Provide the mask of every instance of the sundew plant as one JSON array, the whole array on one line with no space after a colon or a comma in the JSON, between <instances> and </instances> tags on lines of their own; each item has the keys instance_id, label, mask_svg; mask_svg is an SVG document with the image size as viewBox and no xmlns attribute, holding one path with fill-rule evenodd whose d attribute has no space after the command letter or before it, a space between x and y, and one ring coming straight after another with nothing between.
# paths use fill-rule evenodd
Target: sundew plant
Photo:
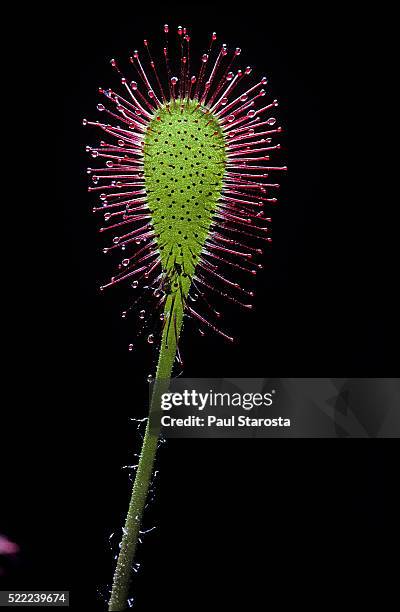
<instances>
[{"instance_id":1,"label":"sundew plant","mask_svg":"<svg viewBox=\"0 0 400 612\"><path fill-rule=\"evenodd\" d=\"M223 298L244 309L251 309L253 293L250 281L263 265L255 260L263 254L262 245L271 242L268 208L276 203L278 186L275 176L287 167L271 164L270 158L280 150L280 144L272 141L282 131L273 115L278 100L269 99L267 77L253 80L251 67L240 68L241 49L217 45L215 32L211 35L206 51L196 62L192 59L190 34L185 27L177 27L177 45L169 41L169 27L164 25L163 61L154 60L149 42L145 39L143 53L135 50L124 68L113 58L111 64L120 83L116 90L99 88L103 101L96 106L103 120L82 122L102 132L102 140L94 146L86 146L96 166L88 168L90 194L99 198L93 210L103 216L104 224L99 230L112 237L103 252L119 254L120 260L114 276L101 286L101 291L125 283L152 296L152 326L146 340L158 349L157 381L171 378L175 361L179 356L178 345L185 319L193 320L201 333L210 330L231 342L234 338L221 325L222 314L213 306L213 297ZM147 427L144 437L116 568L109 605L109 610L124 610L127 606L129 587L142 518L151 480L159 437ZM143 319L145 315L140 296L121 314L125 318L132 309Z\"/></svg>"}]
</instances>

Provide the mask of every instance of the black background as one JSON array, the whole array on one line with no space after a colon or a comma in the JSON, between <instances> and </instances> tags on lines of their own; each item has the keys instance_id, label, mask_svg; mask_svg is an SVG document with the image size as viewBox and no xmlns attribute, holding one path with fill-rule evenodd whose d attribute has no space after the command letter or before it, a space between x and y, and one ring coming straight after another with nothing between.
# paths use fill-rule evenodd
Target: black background
<instances>
[{"instance_id":1,"label":"black background","mask_svg":"<svg viewBox=\"0 0 400 612\"><path fill-rule=\"evenodd\" d=\"M285 129L283 156L290 170L282 182L281 203L273 212L273 245L265 257L265 270L257 279L256 312L250 315L227 310L227 325L241 340L233 346L214 336L201 337L188 325L182 343L185 376L315 376L395 376L394 242L392 238L391 199L385 196L386 157L378 139L382 125L375 58L377 28L370 29L365 14L344 18L338 5L322 14L310 6L298 8L203 3L189 10L175 6L138 8L132 2L109 5L66 6L56 11L37 8L21 15L5 64L11 73L3 129L11 171L2 182L11 194L3 201L3 236L10 239L5 251L4 302L9 308L2 329L13 333L4 345L6 379L2 434L2 495L0 531L19 543L22 551L3 579L5 587L28 589L70 589L73 608L105 609L99 591L105 593L111 581L113 560L108 537L122 525L130 489L128 474L121 466L132 463L141 443L130 417L146 414L146 376L154 366L150 349L128 353L127 346L135 337L134 321L120 320L121 298L117 291L104 297L96 291L106 272L86 185L84 145L97 137L81 127L82 117L96 118L97 86L107 86L114 78L107 60L127 56L145 36L161 43L161 24L189 26L200 54L214 29L222 42L242 48L243 60L269 76L272 95L280 99L280 117ZM140 569L133 586L138 611L162 604L185 610L197 603L215 607L242 600L249 610L266 605L271 596L315 600L317 585L340 595L346 586L379 585L378 572L394 544L396 507L394 503L395 452L393 440L170 440L160 454L156 499L145 516L145 527L157 526L139 550Z\"/></svg>"}]
</instances>

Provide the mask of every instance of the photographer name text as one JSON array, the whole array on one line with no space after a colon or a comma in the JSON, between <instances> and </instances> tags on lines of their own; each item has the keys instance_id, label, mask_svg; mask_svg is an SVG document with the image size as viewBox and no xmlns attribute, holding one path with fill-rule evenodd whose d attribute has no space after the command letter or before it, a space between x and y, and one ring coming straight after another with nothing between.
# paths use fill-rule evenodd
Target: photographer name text
<instances>
[{"instance_id":1,"label":"photographer name text","mask_svg":"<svg viewBox=\"0 0 400 612\"><path fill-rule=\"evenodd\" d=\"M169 415L163 415L161 418L161 424L163 427L174 428L209 427L220 427L224 428L237 427L291 427L291 419L280 417L274 418L254 418L249 416L243 415L238 416L234 415L226 418L222 418L211 415L204 417L191 415L183 418L176 418Z\"/></svg>"}]
</instances>

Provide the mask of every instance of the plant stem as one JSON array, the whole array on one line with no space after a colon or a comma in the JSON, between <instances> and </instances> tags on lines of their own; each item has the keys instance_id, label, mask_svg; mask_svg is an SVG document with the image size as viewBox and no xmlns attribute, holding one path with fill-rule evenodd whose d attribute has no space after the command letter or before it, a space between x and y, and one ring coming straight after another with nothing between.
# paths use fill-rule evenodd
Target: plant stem
<instances>
[{"instance_id":1,"label":"plant stem","mask_svg":"<svg viewBox=\"0 0 400 612\"><path fill-rule=\"evenodd\" d=\"M141 452L122 538L120 550L114 575L112 590L108 610L113 611L119 611L127 609L127 603L134 559L140 532L141 521L149 490L158 443L159 431L155 431L154 426L151 428L148 420L143 440ZM183 304L180 296L176 293L168 296L164 309L165 323L162 335L156 378L150 405L149 416L159 405L158 399L170 379L174 362L183 319Z\"/></svg>"}]
</instances>

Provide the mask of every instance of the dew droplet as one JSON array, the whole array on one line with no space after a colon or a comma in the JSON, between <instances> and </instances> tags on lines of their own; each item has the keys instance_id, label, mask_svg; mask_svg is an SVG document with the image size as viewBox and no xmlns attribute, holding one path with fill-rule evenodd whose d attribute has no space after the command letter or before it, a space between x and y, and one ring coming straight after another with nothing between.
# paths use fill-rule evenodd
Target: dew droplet
<instances>
[{"instance_id":1,"label":"dew droplet","mask_svg":"<svg viewBox=\"0 0 400 612\"><path fill-rule=\"evenodd\" d=\"M154 335L152 334L150 334L147 339L147 341L149 344L153 344L154 342Z\"/></svg>"}]
</instances>

